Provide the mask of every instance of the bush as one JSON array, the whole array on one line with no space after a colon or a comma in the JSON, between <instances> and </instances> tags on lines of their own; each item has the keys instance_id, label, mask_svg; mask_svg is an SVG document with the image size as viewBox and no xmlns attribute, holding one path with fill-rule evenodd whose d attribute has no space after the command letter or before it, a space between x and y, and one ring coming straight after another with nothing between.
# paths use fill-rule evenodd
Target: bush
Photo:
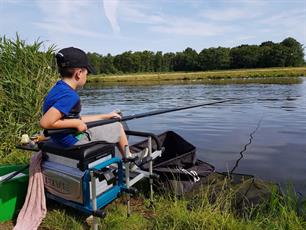
<instances>
[{"instance_id":1,"label":"bush","mask_svg":"<svg viewBox=\"0 0 306 230\"><path fill-rule=\"evenodd\" d=\"M50 87L55 81L57 77L54 59L54 46L49 47L46 51L40 51L43 46L43 42L36 41L32 44L27 44L17 36L15 40L0 37L0 118L1 116L0 131L1 142L0 145L0 155L1 159L9 155L14 149L22 133L32 133L38 129L38 121L41 115L41 109L43 100L46 93Z\"/></svg>"}]
</instances>

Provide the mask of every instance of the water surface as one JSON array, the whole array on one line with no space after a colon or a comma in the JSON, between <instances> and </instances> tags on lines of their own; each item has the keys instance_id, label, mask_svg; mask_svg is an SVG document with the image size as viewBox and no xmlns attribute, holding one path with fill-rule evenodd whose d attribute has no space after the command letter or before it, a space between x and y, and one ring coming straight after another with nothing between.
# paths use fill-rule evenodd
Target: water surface
<instances>
[{"instance_id":1,"label":"water surface","mask_svg":"<svg viewBox=\"0 0 306 230\"><path fill-rule=\"evenodd\" d=\"M198 158L214 165L218 171L231 171L236 164L237 160L241 158L235 172L255 175L264 179L275 181L284 184L289 182L294 184L297 190L306 194L306 78L302 78L302 84L262 84L258 83L246 84L198 84L200 83L143 85L131 86L104 86L92 85L87 87L80 92L83 106L83 113L106 113L118 108L126 115L134 114L156 110L209 102L231 98L238 98L242 100L181 111L129 121L128 126L133 130L150 131L158 134L167 130L175 131L197 147ZM251 142L243 153L242 159L240 153L249 142L253 132Z\"/></svg>"}]
</instances>

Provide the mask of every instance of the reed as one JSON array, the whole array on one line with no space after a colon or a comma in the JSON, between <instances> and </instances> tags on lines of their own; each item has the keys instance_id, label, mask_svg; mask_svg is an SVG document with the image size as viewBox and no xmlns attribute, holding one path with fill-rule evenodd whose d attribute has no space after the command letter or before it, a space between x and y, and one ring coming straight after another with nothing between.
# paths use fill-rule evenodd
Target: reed
<instances>
[{"instance_id":1,"label":"reed","mask_svg":"<svg viewBox=\"0 0 306 230\"><path fill-rule=\"evenodd\" d=\"M54 62L54 46L49 47L45 51L41 51L44 47L42 42L37 41L32 44L26 44L17 34L15 40L4 37L0 37L0 114L1 119L0 128L0 135L1 139L0 146L0 157L3 162L4 158L15 151L15 146L19 139L22 133L26 133L30 134L38 130L38 121L41 114L41 108L44 97L47 91L57 78ZM12 157L11 161L20 161L20 157Z\"/></svg>"}]
</instances>

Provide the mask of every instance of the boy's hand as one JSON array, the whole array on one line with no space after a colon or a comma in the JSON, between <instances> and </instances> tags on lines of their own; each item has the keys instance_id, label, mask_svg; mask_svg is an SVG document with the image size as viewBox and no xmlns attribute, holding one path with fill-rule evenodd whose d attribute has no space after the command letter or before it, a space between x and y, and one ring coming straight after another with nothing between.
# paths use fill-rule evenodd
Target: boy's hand
<instances>
[{"instance_id":1,"label":"boy's hand","mask_svg":"<svg viewBox=\"0 0 306 230\"><path fill-rule=\"evenodd\" d=\"M77 127L77 129L79 132L83 132L87 130L87 126L82 120L78 120L80 121Z\"/></svg>"},{"instance_id":2,"label":"boy's hand","mask_svg":"<svg viewBox=\"0 0 306 230\"><path fill-rule=\"evenodd\" d=\"M112 118L117 118L121 119L121 117L118 113L114 112L110 112L112 113L109 113L109 117Z\"/></svg>"}]
</instances>

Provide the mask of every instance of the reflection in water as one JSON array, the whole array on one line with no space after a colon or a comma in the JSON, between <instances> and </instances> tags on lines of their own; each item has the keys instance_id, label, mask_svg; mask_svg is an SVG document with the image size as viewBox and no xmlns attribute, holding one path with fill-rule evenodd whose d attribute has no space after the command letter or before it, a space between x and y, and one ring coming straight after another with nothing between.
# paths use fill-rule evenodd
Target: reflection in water
<instances>
[{"instance_id":1,"label":"reflection in water","mask_svg":"<svg viewBox=\"0 0 306 230\"><path fill-rule=\"evenodd\" d=\"M125 86L93 86L86 88L80 92L83 108L83 113L106 113L118 108L126 115L141 113L150 111L204 103L232 98L240 98L244 100L180 111L141 119L133 120L128 122L130 129L159 133L169 130L173 130L197 147L198 158L214 165L217 171L230 171L236 165L237 155L250 139L250 135L261 119L260 128L256 132L256 143L253 139L251 144L247 145L247 154L243 153L243 165L238 163L235 169L235 173L242 173L255 175L265 179L283 183L292 182L299 191L306 191L306 83L305 78L300 78L305 80L300 84L227 84L223 85L193 84L172 84Z\"/></svg>"}]
</instances>

